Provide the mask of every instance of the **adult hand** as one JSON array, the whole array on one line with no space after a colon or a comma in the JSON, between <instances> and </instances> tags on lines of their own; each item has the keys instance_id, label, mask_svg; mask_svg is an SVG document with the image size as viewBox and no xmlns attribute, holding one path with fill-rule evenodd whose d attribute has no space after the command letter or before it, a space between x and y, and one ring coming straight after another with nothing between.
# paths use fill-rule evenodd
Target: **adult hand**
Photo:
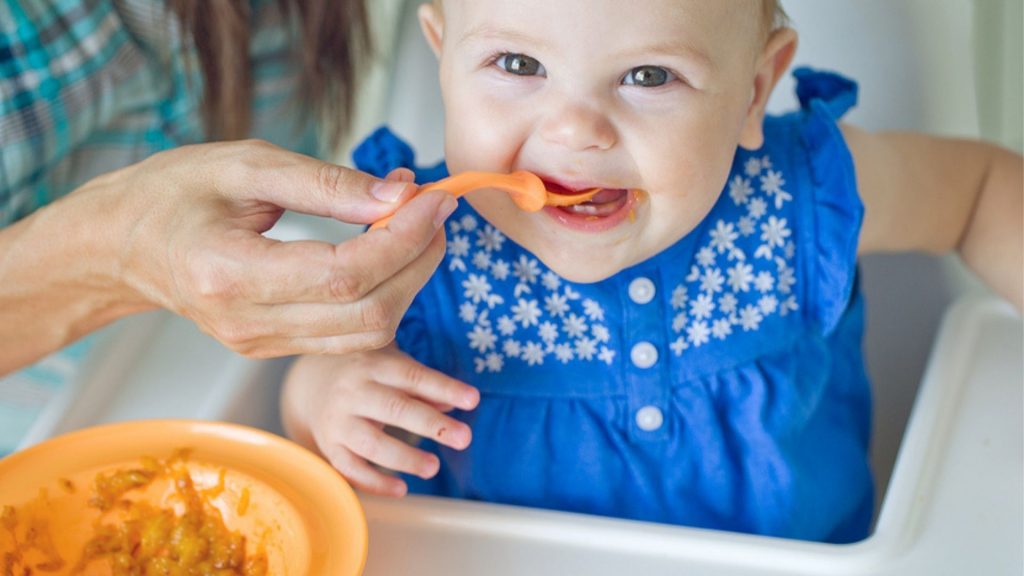
<instances>
[{"instance_id":1,"label":"adult hand","mask_svg":"<svg viewBox=\"0 0 1024 576\"><path fill-rule=\"evenodd\" d=\"M397 171L384 181L255 140L187 146L155 155L135 165L95 178L73 193L0 232L0 285L0 343L16 344L0 355L0 372L26 362L126 313L161 306L193 320L200 328L234 350L254 358L305 353L337 353L380 347L390 342L404 311L440 261L444 248L443 220L454 210L455 200L444 194L426 194L409 199L415 189L409 171ZM287 209L355 223L370 223L394 212L391 224L337 245L313 241L279 242L262 236Z\"/></svg>"},{"instance_id":2,"label":"adult hand","mask_svg":"<svg viewBox=\"0 0 1024 576\"><path fill-rule=\"evenodd\" d=\"M456 450L462 450L471 443L471 431L467 425L444 414L454 407L469 411L477 406L480 395L475 388L419 363L392 345L382 349L340 356L307 356L296 361L286 378L282 402L282 417L289 436L308 447L316 449L356 487L370 493L392 496L403 496L407 489L405 482L376 468L372 464L425 478L433 477L441 466L436 456L414 447L384 431L384 425L430 439Z\"/></svg>"}]
</instances>

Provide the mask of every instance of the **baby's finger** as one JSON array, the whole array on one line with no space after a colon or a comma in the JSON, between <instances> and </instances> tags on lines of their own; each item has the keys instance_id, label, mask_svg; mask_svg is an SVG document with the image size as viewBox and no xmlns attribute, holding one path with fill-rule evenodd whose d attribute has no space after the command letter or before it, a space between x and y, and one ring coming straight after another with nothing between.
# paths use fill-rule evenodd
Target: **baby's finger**
<instances>
[{"instance_id":1,"label":"baby's finger","mask_svg":"<svg viewBox=\"0 0 1024 576\"><path fill-rule=\"evenodd\" d=\"M424 365L400 351L395 350L387 362L377 362L373 367L373 376L378 382L404 391L432 405L457 407L464 410L472 410L478 405L480 397L477 389L459 380Z\"/></svg>"},{"instance_id":2,"label":"baby's finger","mask_svg":"<svg viewBox=\"0 0 1024 576\"><path fill-rule=\"evenodd\" d=\"M391 436L378 427L364 420L352 425L346 436L346 447L356 455L388 469L415 475L424 478L431 478L439 471L440 461L436 456L411 446Z\"/></svg>"},{"instance_id":3,"label":"baby's finger","mask_svg":"<svg viewBox=\"0 0 1024 576\"><path fill-rule=\"evenodd\" d=\"M364 492L383 496L402 497L407 493L407 484L399 478L385 473L377 469L345 447L338 444L323 452L327 459L346 479L353 487Z\"/></svg>"},{"instance_id":4,"label":"baby's finger","mask_svg":"<svg viewBox=\"0 0 1024 576\"><path fill-rule=\"evenodd\" d=\"M462 450L470 444L472 436L471 430L467 425L441 413L420 400L412 398L403 392L387 386L378 386L353 398L353 411L359 415L383 424L392 426L432 440L457 450ZM365 456L362 452L356 451Z\"/></svg>"}]
</instances>

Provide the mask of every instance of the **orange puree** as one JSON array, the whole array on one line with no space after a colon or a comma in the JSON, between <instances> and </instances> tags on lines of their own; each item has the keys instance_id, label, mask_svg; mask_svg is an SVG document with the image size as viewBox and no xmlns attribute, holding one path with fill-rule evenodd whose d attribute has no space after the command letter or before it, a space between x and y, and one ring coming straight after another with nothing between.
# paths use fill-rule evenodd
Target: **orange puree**
<instances>
[{"instance_id":1,"label":"orange puree","mask_svg":"<svg viewBox=\"0 0 1024 576\"><path fill-rule=\"evenodd\" d=\"M14 550L4 553L0 559L0 576L38 576L70 568L69 574L208 576L265 576L268 571L267 555L262 544L254 554L246 553L246 537L227 528L219 511L209 500L223 489L223 471L217 486L203 491L197 490L186 464L188 452L180 451L165 461L144 457L138 465L95 475L89 506L101 511L93 526L92 535L85 543L78 558L62 558L54 545L48 515L53 513L47 491L43 489L35 500L19 508L4 506L0 512L0 526L15 543ZM159 507L141 499L133 500L126 497L130 493L141 491L158 479L171 483L178 506ZM73 490L73 484L63 479L59 485L66 490ZM242 497L248 506L248 489Z\"/></svg>"}]
</instances>

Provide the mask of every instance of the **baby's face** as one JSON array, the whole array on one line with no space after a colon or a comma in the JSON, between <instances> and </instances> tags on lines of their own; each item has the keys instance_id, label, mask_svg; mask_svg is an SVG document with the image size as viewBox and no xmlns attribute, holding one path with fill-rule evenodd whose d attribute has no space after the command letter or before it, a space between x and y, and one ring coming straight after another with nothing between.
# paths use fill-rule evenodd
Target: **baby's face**
<instances>
[{"instance_id":1,"label":"baby's face","mask_svg":"<svg viewBox=\"0 0 1024 576\"><path fill-rule=\"evenodd\" d=\"M590 202L573 208L548 208L536 213L520 211L504 193L474 191L466 198L481 215L563 277L580 283L602 280L661 251L691 231L709 211L723 189L737 145L759 147L762 105L756 80L765 40L759 0L514 0L445 0L442 10L427 5L420 13L426 35L439 52L441 82L446 112L446 158L450 172L528 170L541 176L550 186L576 190L598 187L605 189Z\"/></svg>"}]
</instances>

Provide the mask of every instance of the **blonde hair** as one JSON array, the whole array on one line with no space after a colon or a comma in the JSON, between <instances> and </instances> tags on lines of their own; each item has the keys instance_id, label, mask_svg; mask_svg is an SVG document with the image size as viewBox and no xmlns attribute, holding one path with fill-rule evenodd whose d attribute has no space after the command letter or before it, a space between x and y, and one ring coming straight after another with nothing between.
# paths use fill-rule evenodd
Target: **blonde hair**
<instances>
[{"instance_id":1,"label":"blonde hair","mask_svg":"<svg viewBox=\"0 0 1024 576\"><path fill-rule=\"evenodd\" d=\"M296 105L313 121L328 117L334 120L322 136L332 146L337 145L350 123L362 63L371 53L371 39L365 0L277 0L277 8L283 12L292 31L294 65L301 70L299 101ZM185 46L195 46L204 80L202 110L207 136L214 139L239 139L248 135L251 124L251 104L253 85L250 56L252 6L249 0L170 0L169 6L181 20L183 33L187 34Z\"/></svg>"},{"instance_id":2,"label":"blonde hair","mask_svg":"<svg viewBox=\"0 0 1024 576\"><path fill-rule=\"evenodd\" d=\"M789 18L781 4L780 0L763 0L763 18L766 25L767 32L770 33L778 29L789 25Z\"/></svg>"}]
</instances>

